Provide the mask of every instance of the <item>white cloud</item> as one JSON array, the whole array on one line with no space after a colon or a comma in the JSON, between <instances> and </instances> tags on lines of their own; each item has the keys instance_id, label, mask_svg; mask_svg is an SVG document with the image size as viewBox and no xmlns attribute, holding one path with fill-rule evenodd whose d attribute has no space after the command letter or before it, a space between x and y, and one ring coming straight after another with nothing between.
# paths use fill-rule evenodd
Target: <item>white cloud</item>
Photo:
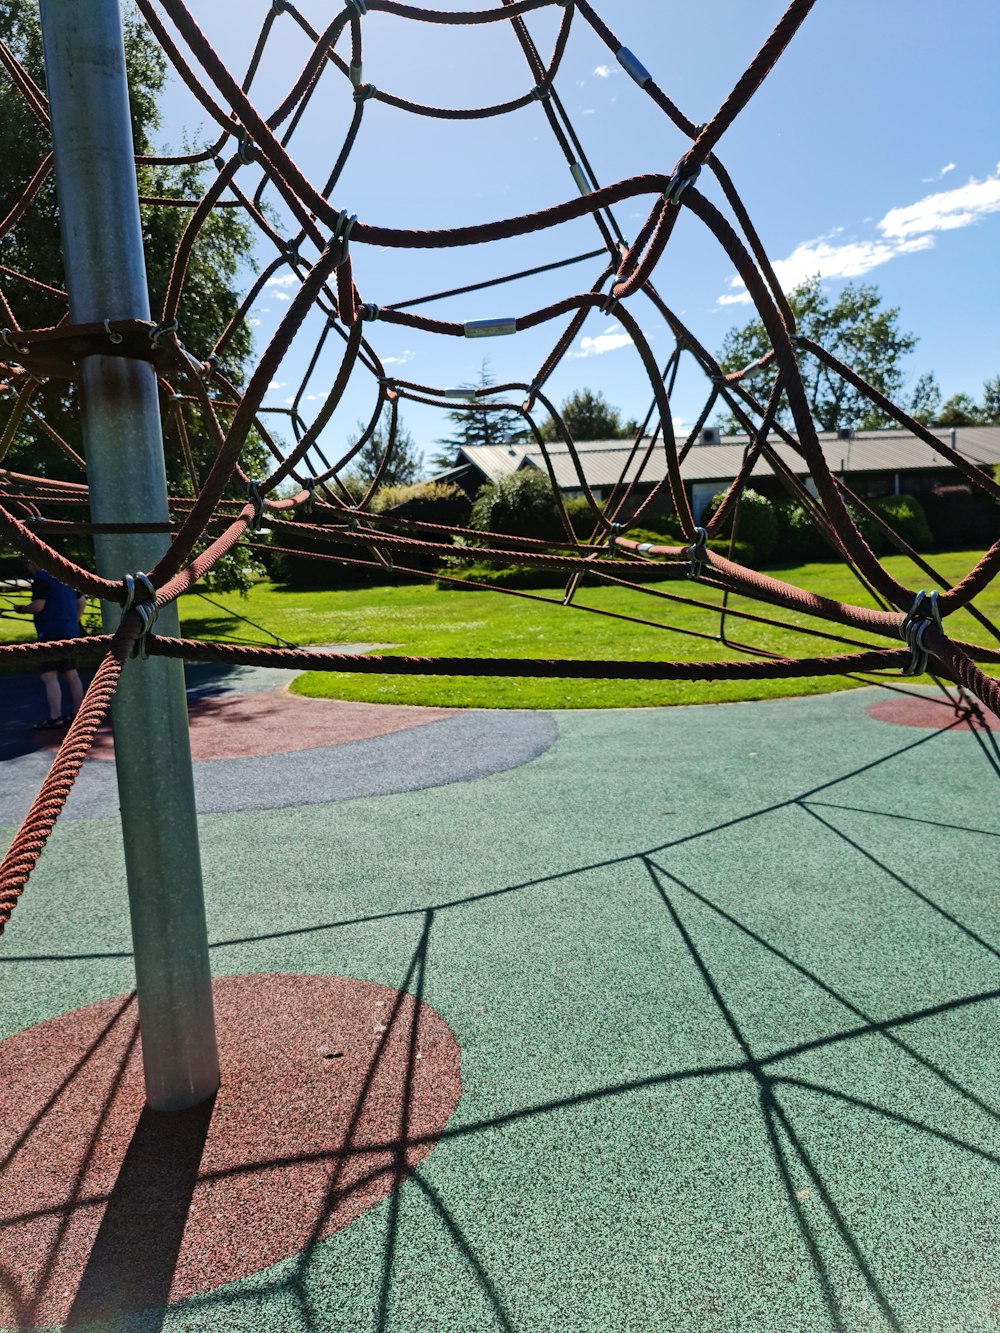
<instances>
[{"instance_id":1,"label":"white cloud","mask_svg":"<svg viewBox=\"0 0 1000 1333\"><path fill-rule=\"evenodd\" d=\"M389 366L392 365L405 365L414 358L414 354L411 350L407 349L399 356L387 356L381 358L383 365Z\"/></svg>"},{"instance_id":2,"label":"white cloud","mask_svg":"<svg viewBox=\"0 0 1000 1333\"><path fill-rule=\"evenodd\" d=\"M604 354L630 344L633 339L616 323L611 325L601 334L595 337L586 336L581 338L578 350L570 354L574 358L582 358Z\"/></svg>"},{"instance_id":3,"label":"white cloud","mask_svg":"<svg viewBox=\"0 0 1000 1333\"><path fill-rule=\"evenodd\" d=\"M610 66L602 64L595 67L593 73L598 77L606 79L612 76L615 72L614 68Z\"/></svg>"},{"instance_id":4,"label":"white cloud","mask_svg":"<svg viewBox=\"0 0 1000 1333\"><path fill-rule=\"evenodd\" d=\"M949 163L942 167L940 174L942 177L950 172L955 169L956 163Z\"/></svg>"},{"instance_id":5,"label":"white cloud","mask_svg":"<svg viewBox=\"0 0 1000 1333\"><path fill-rule=\"evenodd\" d=\"M268 386L268 390L276 390L287 386L287 382L271 381Z\"/></svg>"},{"instance_id":6,"label":"white cloud","mask_svg":"<svg viewBox=\"0 0 1000 1333\"><path fill-rule=\"evenodd\" d=\"M875 225L880 236L865 240L837 240L844 228L838 228L824 236L802 243L785 259L774 261L773 267L783 290L790 290L808 278L818 274L823 279L849 278L861 276L901 255L927 250L934 247L934 233L962 228L991 213L1000 212L1000 169L998 165L997 172L981 181L972 179L965 185L929 195L913 204L889 210ZM730 290L718 298L718 306L749 303L751 298L741 279L734 277L730 282ZM955 164L948 164L943 170L951 170Z\"/></svg>"},{"instance_id":7,"label":"white cloud","mask_svg":"<svg viewBox=\"0 0 1000 1333\"><path fill-rule=\"evenodd\" d=\"M280 291L276 291L274 294L275 299L281 302L290 302L292 299L288 293Z\"/></svg>"},{"instance_id":8,"label":"white cloud","mask_svg":"<svg viewBox=\"0 0 1000 1333\"><path fill-rule=\"evenodd\" d=\"M274 276L265 281L265 288L279 288L300 285L300 280L294 273L286 273Z\"/></svg>"},{"instance_id":9,"label":"white cloud","mask_svg":"<svg viewBox=\"0 0 1000 1333\"><path fill-rule=\"evenodd\" d=\"M929 195L911 205L890 210L877 225L883 236L893 239L961 228L970 225L990 213L1000 211L1000 164L997 171L983 180L972 178L963 186Z\"/></svg>"}]
</instances>

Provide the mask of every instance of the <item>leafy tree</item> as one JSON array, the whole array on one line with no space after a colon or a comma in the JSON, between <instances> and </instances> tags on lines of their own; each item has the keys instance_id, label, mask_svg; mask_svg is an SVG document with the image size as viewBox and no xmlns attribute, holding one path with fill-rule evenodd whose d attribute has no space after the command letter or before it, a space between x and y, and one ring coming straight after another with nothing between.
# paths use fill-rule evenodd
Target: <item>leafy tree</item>
<instances>
[{"instance_id":1,"label":"leafy tree","mask_svg":"<svg viewBox=\"0 0 1000 1333\"><path fill-rule=\"evenodd\" d=\"M453 425L452 434L436 442L442 447L430 458L430 466L438 472L454 467L457 450L462 447L501 445L524 438L524 424L520 414L511 409L489 408L481 404L470 403L468 407L451 409L446 415ZM489 368L489 358L483 358L477 384L465 384L459 387L471 390L489 387L495 383Z\"/></svg>"},{"instance_id":2,"label":"leafy tree","mask_svg":"<svg viewBox=\"0 0 1000 1333\"><path fill-rule=\"evenodd\" d=\"M353 492L365 492L375 478L382 461L391 444L390 454L381 478L380 487L398 487L408 485L416 480L420 467L420 456L412 436L403 424L401 417L397 415L395 438L390 441L391 410L387 405L371 436L352 460L344 481ZM358 421L356 439L364 433L367 423Z\"/></svg>"},{"instance_id":3,"label":"leafy tree","mask_svg":"<svg viewBox=\"0 0 1000 1333\"><path fill-rule=\"evenodd\" d=\"M990 379L986 380L984 384L981 412L983 424L1000 425L1000 374Z\"/></svg>"},{"instance_id":4,"label":"leafy tree","mask_svg":"<svg viewBox=\"0 0 1000 1333\"><path fill-rule=\"evenodd\" d=\"M968 393L960 392L952 396L942 404L933 421L934 426L954 427L971 426L983 423L983 411Z\"/></svg>"},{"instance_id":5,"label":"leafy tree","mask_svg":"<svg viewBox=\"0 0 1000 1333\"><path fill-rule=\"evenodd\" d=\"M905 376L900 362L916 346L916 338L900 329L898 308L885 308L876 285L846 283L835 302L823 292L818 275L802 283L787 295L796 319L798 332L817 342L889 398L899 401ZM871 429L891 425L891 419L879 411L860 393L813 356L803 353L800 358L800 369L813 418L819 430L834 430L840 427ZM772 344L761 321L754 320L727 333L718 359L723 370L729 374L752 363L769 351ZM773 365L747 375L744 383L761 397L774 374ZM913 405L923 414L936 387L923 375L917 384ZM778 416L783 425L793 424L786 400ZM722 423L727 430L738 428L732 417Z\"/></svg>"},{"instance_id":6,"label":"leafy tree","mask_svg":"<svg viewBox=\"0 0 1000 1333\"><path fill-rule=\"evenodd\" d=\"M608 403L601 393L585 389L573 392L561 405L560 414L566 427L574 441L624 438L634 433L635 423L630 422L623 425L619 410ZM540 427L543 438L548 441L554 441L560 438L555 421L547 417Z\"/></svg>"},{"instance_id":7,"label":"leafy tree","mask_svg":"<svg viewBox=\"0 0 1000 1333\"><path fill-rule=\"evenodd\" d=\"M205 357L239 305L234 284L239 268L247 263L253 234L236 209L218 209L202 229L187 270L179 336L195 356ZM22 328L53 326L65 315L65 300L25 280L29 279L61 290L65 283L54 176L51 172L31 205L0 243L0 262L13 272L2 273L3 289ZM0 158L4 165L0 198L0 216L6 216L51 148L51 140L6 75L0 77ZM164 56L135 12L126 12L124 24L133 136L137 153L152 154L160 121L157 106L167 76ZM190 216L190 209L143 205L142 224L152 311L160 309L179 237ZM5 462L14 469L38 475L79 480L79 470L52 441L37 418L23 419ZM36 83L44 88L44 67L37 5L30 0L0 0L0 36ZM81 452L75 385L50 379L31 400L34 412ZM202 170L197 164L179 167L141 166L138 170L140 194L152 197L196 197L202 192ZM222 369L237 385L243 381L252 347L251 331L243 324L229 344ZM184 408L194 462L203 476L214 451L193 410ZM172 492L190 493L191 485L180 449L167 431L167 476ZM255 437L244 446L243 465L252 475L262 470L265 450Z\"/></svg>"},{"instance_id":8,"label":"leafy tree","mask_svg":"<svg viewBox=\"0 0 1000 1333\"><path fill-rule=\"evenodd\" d=\"M926 372L918 378L911 395L907 409L910 415L923 425L930 425L938 413L941 397L940 391L934 372Z\"/></svg>"}]
</instances>

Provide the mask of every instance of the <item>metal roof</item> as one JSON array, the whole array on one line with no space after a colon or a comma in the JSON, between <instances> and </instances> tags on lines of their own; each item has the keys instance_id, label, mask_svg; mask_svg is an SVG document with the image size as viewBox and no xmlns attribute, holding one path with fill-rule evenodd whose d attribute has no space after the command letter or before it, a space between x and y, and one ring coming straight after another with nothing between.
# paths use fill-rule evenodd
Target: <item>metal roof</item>
<instances>
[{"instance_id":1,"label":"metal roof","mask_svg":"<svg viewBox=\"0 0 1000 1333\"><path fill-rule=\"evenodd\" d=\"M951 469L951 463L928 444L903 430L858 432L850 439L839 439L835 433L823 433L818 437L829 467L836 473L901 472ZM631 440L581 441L576 447L584 477L591 487L611 486L620 480L627 467L627 480L634 479L649 440L644 440L630 465ZM730 481L737 475L746 445L746 438L729 436L716 445L697 444L690 449L681 466L682 476L689 482ZM534 443L521 446L483 446L463 448L458 453L493 481L526 465L545 466L541 451ZM935 436L977 465L1000 464L1000 425L935 431ZM561 489L580 489L580 476L567 447L561 442L548 446L555 477ZM662 444L657 444L642 472L641 481L656 483L667 475ZM774 451L795 474L803 476L809 472L804 461L790 445L773 442ZM758 459L753 470L754 477L774 474L768 462Z\"/></svg>"}]
</instances>

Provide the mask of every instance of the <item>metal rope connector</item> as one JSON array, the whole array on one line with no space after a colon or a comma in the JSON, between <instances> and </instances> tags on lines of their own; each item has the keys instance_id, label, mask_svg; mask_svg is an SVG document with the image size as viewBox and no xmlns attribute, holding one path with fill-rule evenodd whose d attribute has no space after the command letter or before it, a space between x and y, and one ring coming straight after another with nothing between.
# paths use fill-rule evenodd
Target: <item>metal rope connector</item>
<instances>
[{"instance_id":1,"label":"metal rope connector","mask_svg":"<svg viewBox=\"0 0 1000 1333\"><path fill-rule=\"evenodd\" d=\"M236 155L240 162L246 165L252 164L256 159L256 151L252 139L244 130L239 137Z\"/></svg>"},{"instance_id":2,"label":"metal rope connector","mask_svg":"<svg viewBox=\"0 0 1000 1333\"><path fill-rule=\"evenodd\" d=\"M15 343L10 337L11 331L8 327L0 330L0 340L6 346L12 350L22 355L26 354L29 349Z\"/></svg>"},{"instance_id":3,"label":"metal rope connector","mask_svg":"<svg viewBox=\"0 0 1000 1333\"><path fill-rule=\"evenodd\" d=\"M697 580L702 576L704 566L708 559L707 546L707 531L702 527L695 527L696 540L692 545L686 548L686 553L690 561L690 566L686 576L690 579Z\"/></svg>"},{"instance_id":4,"label":"metal rope connector","mask_svg":"<svg viewBox=\"0 0 1000 1333\"><path fill-rule=\"evenodd\" d=\"M536 85L533 89L531 95L534 100L539 101L550 99L552 90L550 86L545 85L541 86Z\"/></svg>"},{"instance_id":5,"label":"metal rope connector","mask_svg":"<svg viewBox=\"0 0 1000 1333\"><path fill-rule=\"evenodd\" d=\"M604 298L599 307L601 313L608 315L612 314L619 304L618 298L610 291Z\"/></svg>"},{"instance_id":6,"label":"metal rope connector","mask_svg":"<svg viewBox=\"0 0 1000 1333\"><path fill-rule=\"evenodd\" d=\"M317 482L315 478L309 478L303 482L303 487L308 493L307 498L302 507L302 512L309 515L313 512L315 493Z\"/></svg>"},{"instance_id":7,"label":"metal rope connector","mask_svg":"<svg viewBox=\"0 0 1000 1333\"><path fill-rule=\"evenodd\" d=\"M122 611L122 620L132 609L136 611L142 621L142 628L130 651L130 657L146 661L148 657L148 640L152 633L152 628L158 615L159 608L156 602L156 590L147 574L137 571L134 575L126 574L122 579L125 592ZM142 586L138 589L142 600L136 601L137 584Z\"/></svg>"},{"instance_id":8,"label":"metal rope connector","mask_svg":"<svg viewBox=\"0 0 1000 1333\"><path fill-rule=\"evenodd\" d=\"M622 524L613 521L610 526L607 544L608 554L613 557L616 555L616 548L617 538L623 530Z\"/></svg>"},{"instance_id":9,"label":"metal rope connector","mask_svg":"<svg viewBox=\"0 0 1000 1333\"><path fill-rule=\"evenodd\" d=\"M364 16L367 12L366 0L345 0L348 9L354 9L357 17Z\"/></svg>"},{"instance_id":10,"label":"metal rope connector","mask_svg":"<svg viewBox=\"0 0 1000 1333\"><path fill-rule=\"evenodd\" d=\"M112 344L117 345L123 343L123 336L119 333L111 329L110 324L110 317L103 320L103 326Z\"/></svg>"},{"instance_id":11,"label":"metal rope connector","mask_svg":"<svg viewBox=\"0 0 1000 1333\"><path fill-rule=\"evenodd\" d=\"M917 595L910 612L900 623L900 635L910 649L911 653L910 663L900 672L904 676L921 676L927 671L929 651L924 644L924 639L928 626L933 625L943 630L943 626L938 605L938 593L935 589L929 593L921 589Z\"/></svg>"},{"instance_id":12,"label":"metal rope connector","mask_svg":"<svg viewBox=\"0 0 1000 1333\"><path fill-rule=\"evenodd\" d=\"M359 315L362 321L374 321L378 320L380 312L380 306L374 303L366 303L361 305L359 311Z\"/></svg>"},{"instance_id":13,"label":"metal rope connector","mask_svg":"<svg viewBox=\"0 0 1000 1333\"><path fill-rule=\"evenodd\" d=\"M622 67L637 84L641 88L651 81L652 77L648 70L641 63L631 50L623 46L616 52L616 58Z\"/></svg>"},{"instance_id":14,"label":"metal rope connector","mask_svg":"<svg viewBox=\"0 0 1000 1333\"><path fill-rule=\"evenodd\" d=\"M587 180L583 166L577 161L572 161L569 168L574 181L581 195L588 195L591 191L591 186Z\"/></svg>"},{"instance_id":15,"label":"metal rope connector","mask_svg":"<svg viewBox=\"0 0 1000 1333\"><path fill-rule=\"evenodd\" d=\"M342 254L336 265L338 267L344 263L348 257L349 249L349 240L352 229L357 220L357 215L349 215L345 210L341 210L330 239L330 244L339 241L342 247Z\"/></svg>"},{"instance_id":16,"label":"metal rope connector","mask_svg":"<svg viewBox=\"0 0 1000 1333\"><path fill-rule=\"evenodd\" d=\"M214 353L210 353L200 365L199 374L204 381L209 380L218 367L220 358Z\"/></svg>"},{"instance_id":17,"label":"metal rope connector","mask_svg":"<svg viewBox=\"0 0 1000 1333\"><path fill-rule=\"evenodd\" d=\"M177 334L179 327L178 320L175 318L167 324L159 324L149 331L149 338L150 342L154 348L158 347L161 341L166 337Z\"/></svg>"},{"instance_id":18,"label":"metal rope connector","mask_svg":"<svg viewBox=\"0 0 1000 1333\"><path fill-rule=\"evenodd\" d=\"M254 506L254 515L247 529L254 532L260 532L263 524L264 498L260 492L258 480L250 480L247 487L248 501Z\"/></svg>"},{"instance_id":19,"label":"metal rope connector","mask_svg":"<svg viewBox=\"0 0 1000 1333\"><path fill-rule=\"evenodd\" d=\"M665 203L677 205L684 191L697 180L701 170L700 166L690 173L685 175L676 172L672 177L662 195L662 199Z\"/></svg>"},{"instance_id":20,"label":"metal rope connector","mask_svg":"<svg viewBox=\"0 0 1000 1333\"><path fill-rule=\"evenodd\" d=\"M353 94L355 102L362 102L376 95L378 90L374 84L369 82L356 87Z\"/></svg>"},{"instance_id":21,"label":"metal rope connector","mask_svg":"<svg viewBox=\"0 0 1000 1333\"><path fill-rule=\"evenodd\" d=\"M360 61L359 63L352 63L349 67L349 74L352 85L357 89L363 84L363 65Z\"/></svg>"},{"instance_id":22,"label":"metal rope connector","mask_svg":"<svg viewBox=\"0 0 1000 1333\"><path fill-rule=\"evenodd\" d=\"M468 338L496 336L513 334L517 332L517 317L507 317L503 318L485 319L466 321L463 326L464 336Z\"/></svg>"}]
</instances>

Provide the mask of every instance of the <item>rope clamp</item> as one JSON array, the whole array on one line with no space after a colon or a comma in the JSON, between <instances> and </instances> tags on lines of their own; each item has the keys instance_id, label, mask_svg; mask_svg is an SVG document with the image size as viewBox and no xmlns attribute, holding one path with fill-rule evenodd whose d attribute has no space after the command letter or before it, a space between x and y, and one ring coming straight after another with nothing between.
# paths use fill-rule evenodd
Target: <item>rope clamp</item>
<instances>
[{"instance_id":1,"label":"rope clamp","mask_svg":"<svg viewBox=\"0 0 1000 1333\"><path fill-rule=\"evenodd\" d=\"M149 337L150 342L154 348L158 347L162 339L170 335L174 335L178 332L179 326L178 321L175 317L169 324L160 324L150 330Z\"/></svg>"},{"instance_id":2,"label":"rope clamp","mask_svg":"<svg viewBox=\"0 0 1000 1333\"><path fill-rule=\"evenodd\" d=\"M684 175L677 172L672 176L662 196L662 202L677 205L684 191L697 180L701 170L700 165L691 173Z\"/></svg>"},{"instance_id":3,"label":"rope clamp","mask_svg":"<svg viewBox=\"0 0 1000 1333\"><path fill-rule=\"evenodd\" d=\"M245 165L251 165L256 159L256 152L255 147L248 133L244 129L239 136L236 155L240 162Z\"/></svg>"},{"instance_id":4,"label":"rope clamp","mask_svg":"<svg viewBox=\"0 0 1000 1333\"><path fill-rule=\"evenodd\" d=\"M112 344L117 345L123 343L123 336L110 328L110 318L103 319L103 326Z\"/></svg>"},{"instance_id":5,"label":"rope clamp","mask_svg":"<svg viewBox=\"0 0 1000 1333\"><path fill-rule=\"evenodd\" d=\"M356 86L353 95L355 102L362 102L377 95L377 88L374 84L369 82Z\"/></svg>"},{"instance_id":6,"label":"rope clamp","mask_svg":"<svg viewBox=\"0 0 1000 1333\"><path fill-rule=\"evenodd\" d=\"M900 635L911 651L910 661L900 674L904 676L919 676L925 674L928 665L929 651L924 644L924 638L929 624L943 630L943 626L938 603L938 590L928 592L921 590L917 595L909 614L900 623Z\"/></svg>"},{"instance_id":7,"label":"rope clamp","mask_svg":"<svg viewBox=\"0 0 1000 1333\"><path fill-rule=\"evenodd\" d=\"M349 67L349 73L351 82L356 90L363 84L363 64L360 62L356 64L352 63Z\"/></svg>"},{"instance_id":8,"label":"rope clamp","mask_svg":"<svg viewBox=\"0 0 1000 1333\"><path fill-rule=\"evenodd\" d=\"M550 85L536 85L532 90L531 95L534 100L539 101L550 99L552 90Z\"/></svg>"},{"instance_id":9,"label":"rope clamp","mask_svg":"<svg viewBox=\"0 0 1000 1333\"><path fill-rule=\"evenodd\" d=\"M16 344L10 337L11 331L8 327L0 330L0 338L5 346L22 355L26 354L30 349Z\"/></svg>"},{"instance_id":10,"label":"rope clamp","mask_svg":"<svg viewBox=\"0 0 1000 1333\"><path fill-rule=\"evenodd\" d=\"M214 353L210 353L200 365L199 374L203 380L208 381L219 366L219 357Z\"/></svg>"},{"instance_id":11,"label":"rope clamp","mask_svg":"<svg viewBox=\"0 0 1000 1333\"><path fill-rule=\"evenodd\" d=\"M303 489L307 490L308 496L302 507L303 514L312 514L317 483L316 478L311 478L303 481Z\"/></svg>"},{"instance_id":12,"label":"rope clamp","mask_svg":"<svg viewBox=\"0 0 1000 1333\"><path fill-rule=\"evenodd\" d=\"M616 554L616 542L623 529L621 523L613 521L610 525L607 546L609 556L614 557Z\"/></svg>"},{"instance_id":13,"label":"rope clamp","mask_svg":"<svg viewBox=\"0 0 1000 1333\"><path fill-rule=\"evenodd\" d=\"M248 501L254 506L254 515L248 526L248 530L257 533L262 530L263 523L264 499L260 492L258 480L250 480L247 487L248 495Z\"/></svg>"},{"instance_id":14,"label":"rope clamp","mask_svg":"<svg viewBox=\"0 0 1000 1333\"><path fill-rule=\"evenodd\" d=\"M367 7L366 0L345 0L346 4L349 9L354 8L357 17L364 16L367 12Z\"/></svg>"},{"instance_id":15,"label":"rope clamp","mask_svg":"<svg viewBox=\"0 0 1000 1333\"><path fill-rule=\"evenodd\" d=\"M702 527L695 527L696 540L692 545L686 548L686 553L690 561L690 565L687 575L688 579L697 580L702 576L704 566L708 558L707 547L707 531Z\"/></svg>"},{"instance_id":16,"label":"rope clamp","mask_svg":"<svg viewBox=\"0 0 1000 1333\"><path fill-rule=\"evenodd\" d=\"M122 610L122 620L129 611L135 609L142 621L142 629L130 652L130 657L144 660L148 660L148 640L152 633L152 628L158 615L159 608L156 602L156 590L147 574L137 571L134 575L127 574L122 578L125 592ZM141 584L140 593L145 594L140 601L136 601L137 584Z\"/></svg>"},{"instance_id":17,"label":"rope clamp","mask_svg":"<svg viewBox=\"0 0 1000 1333\"><path fill-rule=\"evenodd\" d=\"M569 169L575 183L581 195L588 195L591 191L591 187L587 180L583 167L577 160L570 163Z\"/></svg>"},{"instance_id":18,"label":"rope clamp","mask_svg":"<svg viewBox=\"0 0 1000 1333\"><path fill-rule=\"evenodd\" d=\"M599 307L602 314L611 315L617 307L619 303L618 298L610 291L604 298Z\"/></svg>"},{"instance_id":19,"label":"rope clamp","mask_svg":"<svg viewBox=\"0 0 1000 1333\"><path fill-rule=\"evenodd\" d=\"M378 320L380 312L380 306L373 303L365 303L360 306L359 315L362 321L374 321Z\"/></svg>"},{"instance_id":20,"label":"rope clamp","mask_svg":"<svg viewBox=\"0 0 1000 1333\"><path fill-rule=\"evenodd\" d=\"M340 267L348 258L349 239L352 229L357 220L357 215L348 215L347 210L341 210L338 215L337 221L330 239L330 244L340 241L342 249L342 255L335 266Z\"/></svg>"}]
</instances>

